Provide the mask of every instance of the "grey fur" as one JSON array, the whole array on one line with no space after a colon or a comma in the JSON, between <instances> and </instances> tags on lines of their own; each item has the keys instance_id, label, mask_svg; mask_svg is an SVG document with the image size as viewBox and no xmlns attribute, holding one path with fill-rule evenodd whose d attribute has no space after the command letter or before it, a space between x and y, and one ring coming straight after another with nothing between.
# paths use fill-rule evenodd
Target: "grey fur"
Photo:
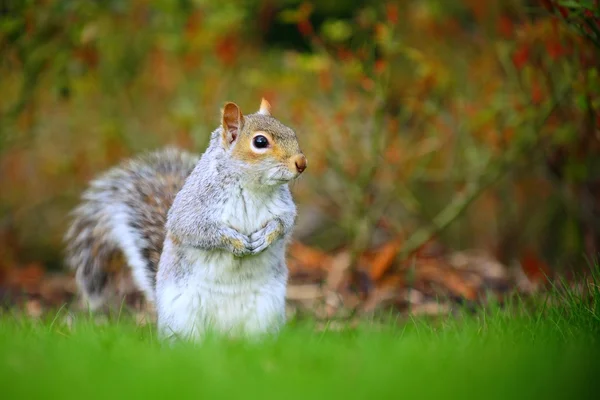
<instances>
[{"instance_id":1,"label":"grey fur","mask_svg":"<svg viewBox=\"0 0 600 400\"><path fill-rule=\"evenodd\" d=\"M266 234L271 233L276 227L269 225L260 233L254 233L253 240L247 236L254 232L242 233L218 221L220 210L227 197L236 192L253 191L270 192L271 196L280 197L282 202L288 205L289 212L276 219L281 225L282 233L291 233L295 220L295 207L288 185L266 186L262 180L263 176L253 167L232 159L229 151L221 145L221 127L212 133L209 147L193 170L187 183L178 194L168 214L167 229L172 233L184 244L206 250L221 249L231 252L239 257L260 252ZM242 251L231 246L232 240L240 240L246 245ZM265 117L252 115L245 118L253 122L252 117ZM246 126L251 124L246 121ZM260 125L256 123L256 129Z\"/></svg>"},{"instance_id":2,"label":"grey fur","mask_svg":"<svg viewBox=\"0 0 600 400\"><path fill-rule=\"evenodd\" d=\"M159 258L162 249L165 233L164 226L168 210L176 194L180 189L200 157L174 148L168 148L131 160L127 160L117 167L111 169L92 181L82 196L82 202L72 213L72 223L65 236L67 266L76 271L76 279L81 292L93 308L103 305L110 294L112 274L108 271L110 262L122 252L121 244L114 234L115 227L114 210L118 207L130 215L130 229L140 238L138 245L146 260L148 280L154 281Z\"/></svg>"},{"instance_id":3,"label":"grey fur","mask_svg":"<svg viewBox=\"0 0 600 400\"><path fill-rule=\"evenodd\" d=\"M265 160L257 166L232 157L232 148L225 145L223 139L224 128L220 127L211 133L210 144L202 157L171 148L127 161L103 174L92 182L82 197L82 203L74 210L72 223L65 237L66 247L66 263L76 271L78 287L93 309L102 305L110 295L111 277L109 266L111 259L120 253L124 253L136 281L149 300L154 301L158 265L167 231L177 246L230 252L239 257L262 253L271 242L268 238L283 239L284 245L289 241L296 217L296 209L288 186L284 183L293 178L280 162ZM237 227L228 226L219 219L229 195L245 196L251 193L259 193L277 201L278 209L273 211L273 219L257 232L246 232ZM294 132L271 116L258 114L245 115L243 134L248 135L255 130L262 130L271 134L286 158L301 153ZM181 269L185 267L176 251L169 266L178 275L185 275ZM288 276L282 251L281 260L277 261L272 273ZM252 210L245 210L248 218L252 218ZM136 264L134 258L141 258L141 263ZM243 278L245 272L241 271L239 278ZM124 243L124 236L130 242Z\"/></svg>"}]
</instances>

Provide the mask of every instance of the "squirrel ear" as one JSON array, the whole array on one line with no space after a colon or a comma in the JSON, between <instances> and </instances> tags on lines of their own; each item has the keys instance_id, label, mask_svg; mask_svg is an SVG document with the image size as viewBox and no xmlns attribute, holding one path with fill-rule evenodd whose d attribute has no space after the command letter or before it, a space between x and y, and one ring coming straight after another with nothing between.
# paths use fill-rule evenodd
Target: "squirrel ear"
<instances>
[{"instance_id":1,"label":"squirrel ear","mask_svg":"<svg viewBox=\"0 0 600 400\"><path fill-rule=\"evenodd\" d=\"M228 146L234 142L238 136L241 130L244 123L244 118L239 107L235 103L229 102L225 104L222 115L223 139L226 145Z\"/></svg>"},{"instance_id":2,"label":"squirrel ear","mask_svg":"<svg viewBox=\"0 0 600 400\"><path fill-rule=\"evenodd\" d=\"M264 115L271 116L271 106L269 102L266 99L262 98L259 111L257 112L260 114Z\"/></svg>"}]
</instances>

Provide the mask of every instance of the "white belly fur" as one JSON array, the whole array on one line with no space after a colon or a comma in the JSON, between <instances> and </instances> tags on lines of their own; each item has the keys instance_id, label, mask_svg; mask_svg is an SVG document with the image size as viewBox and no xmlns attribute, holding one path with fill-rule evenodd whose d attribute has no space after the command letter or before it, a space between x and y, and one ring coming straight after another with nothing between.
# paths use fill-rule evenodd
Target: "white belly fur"
<instances>
[{"instance_id":1,"label":"white belly fur","mask_svg":"<svg viewBox=\"0 0 600 400\"><path fill-rule=\"evenodd\" d=\"M201 337L205 332L213 330L235 336L241 335L250 336L267 332L276 332L285 320L285 296L287 276L287 268L283 264L285 248L282 239L276 242L259 255L237 258L228 252L220 251L205 251L193 248L187 248L178 252L184 256L175 261L175 249L172 242L167 238L163 251L157 285L157 305L159 329L164 336L181 336L192 339ZM250 234L263 227L273 216L269 211L269 203L255 204L249 200L233 197L223 212L223 221L245 234ZM164 272L161 266L174 263L174 267ZM252 210L258 211L252 215Z\"/></svg>"}]
</instances>

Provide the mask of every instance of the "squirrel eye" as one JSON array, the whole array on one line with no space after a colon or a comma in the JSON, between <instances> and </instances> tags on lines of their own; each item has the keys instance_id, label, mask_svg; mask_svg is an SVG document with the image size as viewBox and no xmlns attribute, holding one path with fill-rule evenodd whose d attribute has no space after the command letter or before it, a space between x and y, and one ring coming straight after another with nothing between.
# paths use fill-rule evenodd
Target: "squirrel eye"
<instances>
[{"instance_id":1,"label":"squirrel eye","mask_svg":"<svg viewBox=\"0 0 600 400\"><path fill-rule=\"evenodd\" d=\"M262 135L258 135L253 138L253 145L258 149L263 149L268 147L269 143L268 139L264 136Z\"/></svg>"}]
</instances>

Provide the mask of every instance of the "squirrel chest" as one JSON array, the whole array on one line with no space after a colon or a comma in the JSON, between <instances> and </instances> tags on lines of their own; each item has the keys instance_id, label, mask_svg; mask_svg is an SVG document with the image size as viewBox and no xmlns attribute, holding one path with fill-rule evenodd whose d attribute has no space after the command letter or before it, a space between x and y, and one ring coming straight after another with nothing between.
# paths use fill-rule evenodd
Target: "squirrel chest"
<instances>
[{"instance_id":1,"label":"squirrel chest","mask_svg":"<svg viewBox=\"0 0 600 400\"><path fill-rule=\"evenodd\" d=\"M212 329L221 332L249 334L277 330L282 324L285 318L285 296L287 276L287 269L284 262L285 245L283 240L274 243L262 253L243 257L236 257L229 252L217 250L203 250L191 247L176 249L167 237L163 257L173 257L172 263L180 268L159 272L169 276L158 284L157 290L162 292L158 307L163 308L162 321L172 329L180 333L184 332L192 336L201 336L203 332ZM238 195L231 195L223 205L221 218L223 222L245 234L258 230L278 213L278 197L258 196L240 191Z\"/></svg>"},{"instance_id":2,"label":"squirrel chest","mask_svg":"<svg viewBox=\"0 0 600 400\"><path fill-rule=\"evenodd\" d=\"M277 214L278 200L276 196L252 193L244 190L240 190L228 197L223 204L221 219L223 222L243 233L249 234L259 229Z\"/></svg>"}]
</instances>

